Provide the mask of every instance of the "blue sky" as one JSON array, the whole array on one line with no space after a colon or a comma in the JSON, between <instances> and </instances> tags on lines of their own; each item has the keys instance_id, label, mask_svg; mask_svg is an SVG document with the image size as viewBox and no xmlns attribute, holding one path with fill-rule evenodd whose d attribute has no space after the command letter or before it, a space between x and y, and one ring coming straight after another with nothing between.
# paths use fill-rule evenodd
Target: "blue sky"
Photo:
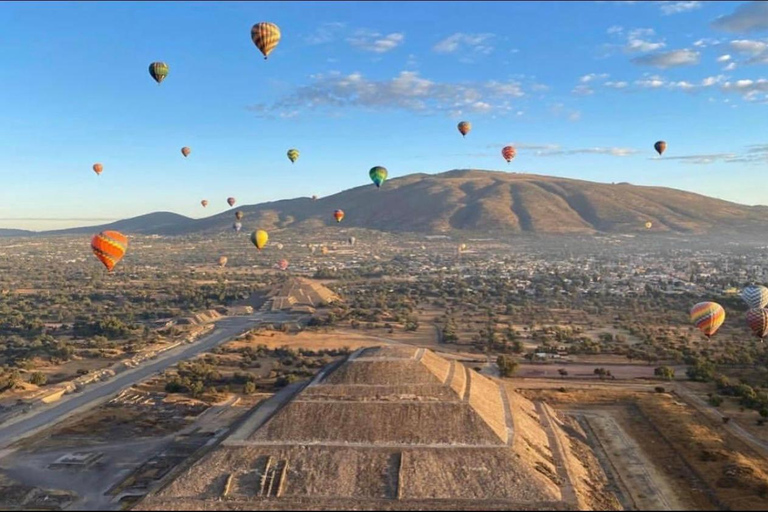
<instances>
[{"instance_id":1,"label":"blue sky","mask_svg":"<svg viewBox=\"0 0 768 512\"><path fill-rule=\"evenodd\" d=\"M548 174L589 180L675 187L747 204L768 204L764 179L768 157L768 2L386 2L2 3L0 13L0 227L46 229L91 224L165 209L196 218L227 210L226 197L233 196L245 204L316 194L324 196L369 182L367 171L376 164L389 168L391 178L416 172L436 173L460 167ZM252 24L268 20L281 27L282 40L266 62L249 38ZM157 60L167 62L171 73L159 87L149 76L148 64ZM517 158L507 166L499 151L510 142L518 148ZM459 120L472 121L473 131L463 140L455 127ZM669 143L663 158L657 159L651 145L661 138ZM293 146L302 152L293 166L285 154ZM90 170L94 162L104 163L101 177ZM181 146L193 148L189 158L181 157ZM204 197L211 202L205 210L198 204Z\"/></svg>"}]
</instances>

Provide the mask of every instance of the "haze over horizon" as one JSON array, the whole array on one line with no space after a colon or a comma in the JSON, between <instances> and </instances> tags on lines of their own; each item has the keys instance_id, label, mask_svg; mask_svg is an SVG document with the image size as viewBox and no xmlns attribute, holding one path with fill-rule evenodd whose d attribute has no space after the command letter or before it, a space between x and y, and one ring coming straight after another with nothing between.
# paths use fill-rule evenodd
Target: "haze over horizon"
<instances>
[{"instance_id":1,"label":"haze over horizon","mask_svg":"<svg viewBox=\"0 0 768 512\"><path fill-rule=\"evenodd\" d=\"M0 95L0 165L4 181L0 193L0 227L42 230L82 226L164 210L199 219L229 209L225 198L233 195L241 205L312 195L326 196L367 183L371 166L385 165L391 177L467 168L550 175L600 182L623 182L676 188L748 205L766 204L761 178L768 159L768 142L762 134L768 97L768 4L757 2L684 2L433 3L401 4L395 7L371 3L115 3L6 3L0 13L4 47L0 76L5 94ZM250 39L250 26L261 21L275 22L283 33L279 44L266 62ZM158 87L146 70L152 60L169 63L168 78ZM517 157L507 166L499 152L506 143L517 147ZM472 131L463 139L455 127L460 119L472 122ZM661 138L670 144L662 159L657 157L652 144ZM301 150L295 165L285 156L289 147ZM96 161L105 166L99 177L90 168ZM182 145L193 149L188 159L179 153Z\"/></svg>"}]
</instances>

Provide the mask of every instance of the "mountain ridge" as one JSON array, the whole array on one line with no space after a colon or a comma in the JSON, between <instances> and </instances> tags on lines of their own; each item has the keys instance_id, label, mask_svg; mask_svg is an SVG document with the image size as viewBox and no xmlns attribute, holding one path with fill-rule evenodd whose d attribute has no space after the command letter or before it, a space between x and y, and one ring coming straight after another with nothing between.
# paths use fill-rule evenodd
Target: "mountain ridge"
<instances>
[{"instance_id":1,"label":"mountain ridge","mask_svg":"<svg viewBox=\"0 0 768 512\"><path fill-rule=\"evenodd\" d=\"M87 233L110 229L139 234L178 235L213 232L231 228L236 210L244 212L243 230L301 228L314 229L337 225L331 214L337 207L345 211L343 226L394 232L445 233L454 231L557 234L633 233L646 231L645 222L653 222L652 232L700 234L723 230L768 233L768 207L743 205L690 192L664 187L601 183L543 175L467 169L456 169L438 174L413 174L387 180L379 190L371 184L352 188L314 201L309 198L286 199L251 205L244 205L204 218L194 219L170 212L156 212L104 225L40 232L41 236Z\"/></svg>"}]
</instances>

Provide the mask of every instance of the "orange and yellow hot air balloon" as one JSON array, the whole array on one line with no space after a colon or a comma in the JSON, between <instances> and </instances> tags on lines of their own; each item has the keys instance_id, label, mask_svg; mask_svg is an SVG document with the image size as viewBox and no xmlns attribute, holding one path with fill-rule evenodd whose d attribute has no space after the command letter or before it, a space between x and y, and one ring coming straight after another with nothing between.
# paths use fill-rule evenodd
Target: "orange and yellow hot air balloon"
<instances>
[{"instance_id":1,"label":"orange and yellow hot air balloon","mask_svg":"<svg viewBox=\"0 0 768 512\"><path fill-rule=\"evenodd\" d=\"M508 162L506 163L510 163L512 159L516 156L516 152L513 146L505 146L502 150L502 154L503 158Z\"/></svg>"},{"instance_id":2,"label":"orange and yellow hot air balloon","mask_svg":"<svg viewBox=\"0 0 768 512\"><path fill-rule=\"evenodd\" d=\"M281 35L279 27L275 24L267 22L260 22L252 26L251 35L252 41L264 56L265 60L267 60L269 54L273 51L280 41Z\"/></svg>"},{"instance_id":3,"label":"orange and yellow hot air balloon","mask_svg":"<svg viewBox=\"0 0 768 512\"><path fill-rule=\"evenodd\" d=\"M103 171L103 165L100 163L95 163L93 166L93 171L98 175L100 175Z\"/></svg>"},{"instance_id":4,"label":"orange and yellow hot air balloon","mask_svg":"<svg viewBox=\"0 0 768 512\"><path fill-rule=\"evenodd\" d=\"M466 134L470 132L471 128L471 123L466 121L463 121L459 123L457 127L462 136L466 136Z\"/></svg>"},{"instance_id":5,"label":"orange and yellow hot air balloon","mask_svg":"<svg viewBox=\"0 0 768 512\"><path fill-rule=\"evenodd\" d=\"M725 311L719 303L711 302L702 302L693 306L690 312L691 321L708 339L716 333L725 320Z\"/></svg>"},{"instance_id":6,"label":"orange and yellow hot air balloon","mask_svg":"<svg viewBox=\"0 0 768 512\"><path fill-rule=\"evenodd\" d=\"M182 147L181 149L181 153L182 153L184 157L186 157L191 153L191 149L188 147Z\"/></svg>"},{"instance_id":7,"label":"orange and yellow hot air balloon","mask_svg":"<svg viewBox=\"0 0 768 512\"><path fill-rule=\"evenodd\" d=\"M126 251L128 244L128 238L119 232L107 230L93 236L91 243L91 247L94 254L103 264L107 269L110 272L123 257Z\"/></svg>"},{"instance_id":8,"label":"orange and yellow hot air balloon","mask_svg":"<svg viewBox=\"0 0 768 512\"><path fill-rule=\"evenodd\" d=\"M341 222L345 215L343 211L344 210L338 209L334 211L333 216L337 222L337 224Z\"/></svg>"}]
</instances>

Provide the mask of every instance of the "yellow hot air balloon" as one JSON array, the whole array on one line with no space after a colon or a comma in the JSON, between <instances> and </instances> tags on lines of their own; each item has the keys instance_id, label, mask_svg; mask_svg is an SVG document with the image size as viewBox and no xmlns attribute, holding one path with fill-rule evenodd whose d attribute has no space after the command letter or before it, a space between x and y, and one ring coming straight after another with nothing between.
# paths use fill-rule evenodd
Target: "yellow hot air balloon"
<instances>
[{"instance_id":1,"label":"yellow hot air balloon","mask_svg":"<svg viewBox=\"0 0 768 512\"><path fill-rule=\"evenodd\" d=\"M268 235L266 231L262 230L256 230L251 235L251 241L256 247L260 251L267 244L268 240Z\"/></svg>"},{"instance_id":2,"label":"yellow hot air balloon","mask_svg":"<svg viewBox=\"0 0 768 512\"><path fill-rule=\"evenodd\" d=\"M652 222L649 221L645 223L646 230L647 229L651 229L653 225Z\"/></svg>"},{"instance_id":3,"label":"yellow hot air balloon","mask_svg":"<svg viewBox=\"0 0 768 512\"><path fill-rule=\"evenodd\" d=\"M274 49L280 41L281 35L279 27L273 23L265 22L254 24L251 31L251 37L253 42L262 53L266 61L267 57Z\"/></svg>"},{"instance_id":4,"label":"yellow hot air balloon","mask_svg":"<svg viewBox=\"0 0 768 512\"><path fill-rule=\"evenodd\" d=\"M287 153L289 159L293 164L299 157L299 151L296 149L289 149Z\"/></svg>"}]
</instances>

